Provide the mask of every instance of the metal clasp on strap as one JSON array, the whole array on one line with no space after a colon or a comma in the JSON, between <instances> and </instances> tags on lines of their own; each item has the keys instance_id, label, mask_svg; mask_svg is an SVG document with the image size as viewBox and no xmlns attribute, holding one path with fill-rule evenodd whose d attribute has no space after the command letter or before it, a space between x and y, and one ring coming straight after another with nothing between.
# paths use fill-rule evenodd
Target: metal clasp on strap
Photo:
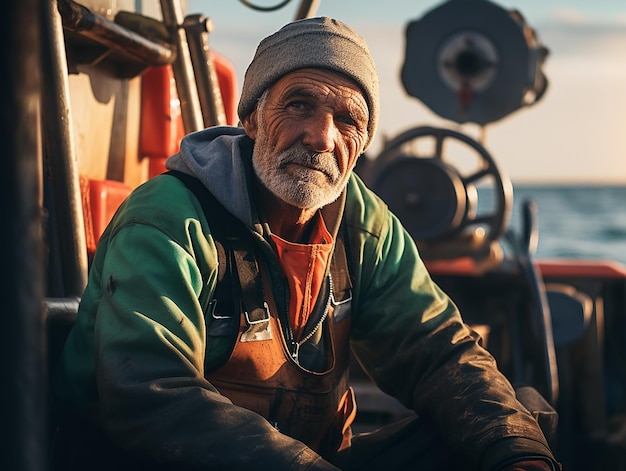
<instances>
[{"instance_id":1,"label":"metal clasp on strap","mask_svg":"<svg viewBox=\"0 0 626 471\"><path fill-rule=\"evenodd\" d=\"M268 340L272 339L272 334L270 320L270 312L267 302L263 302L263 309L259 308L253 310L251 316L248 311L244 312L245 317L248 327L245 332L243 332L240 338L241 342L255 341ZM251 319L251 317L259 317L258 319Z\"/></svg>"},{"instance_id":2,"label":"metal clasp on strap","mask_svg":"<svg viewBox=\"0 0 626 471\"><path fill-rule=\"evenodd\" d=\"M210 313L210 320L207 315L207 335L215 337L231 336L235 336L238 331L239 325L239 317L218 314L216 310L218 303L218 299L212 299L209 305Z\"/></svg>"},{"instance_id":3,"label":"metal clasp on strap","mask_svg":"<svg viewBox=\"0 0 626 471\"><path fill-rule=\"evenodd\" d=\"M233 316L231 315L221 315L216 313L217 303L218 305L218 300L214 299L210 301L210 309L211 317L216 320L229 319L233 318Z\"/></svg>"},{"instance_id":4,"label":"metal clasp on strap","mask_svg":"<svg viewBox=\"0 0 626 471\"><path fill-rule=\"evenodd\" d=\"M269 322L270 316L269 308L268 304L264 300L263 305L264 309L263 310L259 309L256 309L252 312L257 312L257 314L260 310L263 314L263 317L259 319L251 320L248 311L245 311L245 315L246 321L248 325L252 325L259 324L265 322Z\"/></svg>"}]
</instances>

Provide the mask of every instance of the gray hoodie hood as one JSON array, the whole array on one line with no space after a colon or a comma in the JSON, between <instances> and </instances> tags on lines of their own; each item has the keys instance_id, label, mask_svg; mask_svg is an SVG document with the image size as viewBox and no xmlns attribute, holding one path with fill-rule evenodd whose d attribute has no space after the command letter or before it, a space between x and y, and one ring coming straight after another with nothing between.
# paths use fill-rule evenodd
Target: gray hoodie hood
<instances>
[{"instance_id":1,"label":"gray hoodie hood","mask_svg":"<svg viewBox=\"0 0 626 471\"><path fill-rule=\"evenodd\" d=\"M249 187L246 176L249 171L253 141L247 136L242 128L224 126L208 128L188 135L182 139L179 152L166 160L166 167L171 170L176 170L194 176L200 180L204 185L225 208L249 227L253 227L259 223L257 215L253 213L250 203Z\"/></svg>"}]
</instances>

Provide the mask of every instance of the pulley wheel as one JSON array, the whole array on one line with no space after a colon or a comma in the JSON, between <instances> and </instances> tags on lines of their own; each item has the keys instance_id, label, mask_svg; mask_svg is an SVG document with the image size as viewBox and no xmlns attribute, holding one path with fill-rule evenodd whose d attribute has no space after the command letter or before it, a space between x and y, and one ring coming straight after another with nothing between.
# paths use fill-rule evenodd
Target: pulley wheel
<instances>
[{"instance_id":1,"label":"pulley wheel","mask_svg":"<svg viewBox=\"0 0 626 471\"><path fill-rule=\"evenodd\" d=\"M434 159L419 159L402 156L391 162L377 178L375 190L399 218L414 239L421 240L428 240L447 237L455 232L460 226L467 208L468 200L462 180L452 168L440 160Z\"/></svg>"}]
</instances>

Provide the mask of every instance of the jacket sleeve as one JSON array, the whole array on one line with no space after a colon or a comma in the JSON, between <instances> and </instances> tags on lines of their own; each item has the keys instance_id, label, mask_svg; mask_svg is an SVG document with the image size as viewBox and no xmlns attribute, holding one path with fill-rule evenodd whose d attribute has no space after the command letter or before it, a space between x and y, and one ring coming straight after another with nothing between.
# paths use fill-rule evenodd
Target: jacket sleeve
<instances>
[{"instance_id":1,"label":"jacket sleeve","mask_svg":"<svg viewBox=\"0 0 626 471\"><path fill-rule=\"evenodd\" d=\"M430 415L451 447L461 451L475 467L485 466L489 469L517 456L545 456L554 459L537 422L516 399L512 386L498 370L494 359L480 344L478 336L465 325L455 304L431 279L419 256L415 244L396 217L385 209L379 211L378 226L370 225L354 232L352 254L358 265L355 282L352 348L363 368L381 389L421 415Z\"/></svg>"},{"instance_id":2,"label":"jacket sleeve","mask_svg":"<svg viewBox=\"0 0 626 471\"><path fill-rule=\"evenodd\" d=\"M185 466L212 469L245 469L261 462L280 469L335 469L303 444L278 432L261 416L234 405L217 391L204 377L204 366L206 341L203 305L213 288L216 272L200 273L195 257L199 252L212 252L201 244L210 244L197 224L189 223L187 230L189 240L181 244L164 231L149 224L128 224L110 237L105 257L101 261L100 276L90 281L98 284L102 294L97 310L94 329L97 383L101 420L105 430L122 448L160 462L173 462Z\"/></svg>"}]
</instances>

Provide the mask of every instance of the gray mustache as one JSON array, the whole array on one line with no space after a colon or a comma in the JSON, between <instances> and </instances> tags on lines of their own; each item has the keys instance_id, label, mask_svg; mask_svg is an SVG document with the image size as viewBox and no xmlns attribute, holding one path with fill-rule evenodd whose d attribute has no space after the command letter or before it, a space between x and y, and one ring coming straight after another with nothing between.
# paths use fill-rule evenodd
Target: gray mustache
<instances>
[{"instance_id":1,"label":"gray mustache","mask_svg":"<svg viewBox=\"0 0 626 471\"><path fill-rule=\"evenodd\" d=\"M340 175L340 171L337 165L334 153L330 152L310 152L301 147L293 148L283 152L281 156L281 167L286 167L288 164L293 163L309 167L322 172L327 175L332 182L336 182Z\"/></svg>"}]
</instances>

